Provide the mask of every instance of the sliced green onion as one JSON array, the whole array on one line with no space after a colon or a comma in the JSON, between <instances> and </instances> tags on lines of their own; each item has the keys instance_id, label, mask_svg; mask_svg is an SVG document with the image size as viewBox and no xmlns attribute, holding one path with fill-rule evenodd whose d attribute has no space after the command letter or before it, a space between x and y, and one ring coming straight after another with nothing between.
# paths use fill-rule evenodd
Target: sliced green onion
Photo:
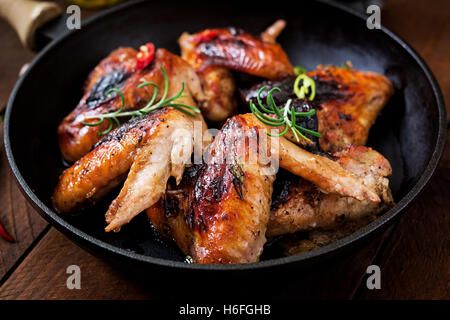
<instances>
[{"instance_id":1,"label":"sliced green onion","mask_svg":"<svg viewBox=\"0 0 450 320\"><path fill-rule=\"evenodd\" d=\"M308 95L308 99L312 101L315 97L316 92L316 88L314 80L309 77L305 74L298 75L294 83L294 92L298 98L303 99L307 97ZM299 86L301 80L302 81L302 85L300 88Z\"/></svg>"}]
</instances>

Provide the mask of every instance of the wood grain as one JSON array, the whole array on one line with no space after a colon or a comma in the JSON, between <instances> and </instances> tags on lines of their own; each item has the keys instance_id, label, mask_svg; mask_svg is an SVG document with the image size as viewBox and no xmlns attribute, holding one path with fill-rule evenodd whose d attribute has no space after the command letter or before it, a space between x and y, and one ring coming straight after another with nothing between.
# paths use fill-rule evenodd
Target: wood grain
<instances>
[{"instance_id":1,"label":"wood grain","mask_svg":"<svg viewBox=\"0 0 450 320\"><path fill-rule=\"evenodd\" d=\"M0 299L126 299L136 299L151 298L150 294L128 279L121 273L108 264L94 257L68 240L53 228L52 228L38 244L13 274L3 285L0 289ZM81 289L68 289L66 283L69 276L66 272L69 265L79 265L81 270Z\"/></svg>"},{"instance_id":2,"label":"wood grain","mask_svg":"<svg viewBox=\"0 0 450 320\"><path fill-rule=\"evenodd\" d=\"M450 119L450 62L449 58L450 48L450 1L446 0L435 0L431 1L413 0L389 0L383 9L381 16L382 24L389 28L408 42L422 57L427 63L439 82L447 107L447 119Z\"/></svg>"},{"instance_id":3,"label":"wood grain","mask_svg":"<svg viewBox=\"0 0 450 320\"><path fill-rule=\"evenodd\" d=\"M34 210L21 193L10 170L8 165L4 148L2 147L0 151L0 220L8 231L15 239L17 243L9 243L0 238L0 278L1 280L26 251L43 230L47 224ZM3 147L3 124L0 124L0 143Z\"/></svg>"},{"instance_id":4,"label":"wood grain","mask_svg":"<svg viewBox=\"0 0 450 320\"><path fill-rule=\"evenodd\" d=\"M380 265L382 273L382 289L368 291L364 285L360 287L357 297L364 299L449 299L450 261L450 245L448 232L450 225L450 163L449 132L448 132L446 149L436 172L427 186L401 220L395 232L386 247L374 261ZM428 64L434 73L441 87L444 99L447 103L447 114L448 120L450 115L450 61L448 57L450 50L450 1L442 0L430 1L419 1L391 0L383 10L381 22L404 38L415 48Z\"/></svg>"},{"instance_id":5,"label":"wood grain","mask_svg":"<svg viewBox=\"0 0 450 320\"><path fill-rule=\"evenodd\" d=\"M253 287L243 287L234 293L234 297L263 297L270 292L270 297L286 299L350 299L449 299L450 253L448 232L450 204L450 152L448 146L437 172L428 186L400 221L393 232L389 230L363 248L351 254L321 265L311 270L292 274L288 281L279 282L267 280ZM171 282L168 278L165 288L144 280L138 281L101 260L82 250L52 228L23 260L0 288L0 299L143 299L161 297L186 298L184 284ZM413 46L430 66L440 84L446 102L450 102L450 67L448 57L450 50L450 1L444 0L425 1L417 0L389 0L382 12L382 23L397 33ZM5 163L3 150L0 161L0 218L11 233L20 241L16 244L10 244L0 240L0 277L23 256L29 245L45 227L45 222L27 205L17 189ZM0 65L2 81L5 85L0 86L0 103L5 102L21 65L30 58L31 54L22 49L13 32L0 21ZM367 290L365 283L367 266L374 263L380 265L382 274L382 290ZM66 288L66 267L72 264L80 265L82 272L82 290L70 290ZM192 297L203 294L198 289L188 296ZM12 56L16 58L4 59Z\"/></svg>"},{"instance_id":6,"label":"wood grain","mask_svg":"<svg viewBox=\"0 0 450 320\"><path fill-rule=\"evenodd\" d=\"M0 124L0 220L15 239L17 243L9 243L0 238L0 283L2 283L4 277L8 272L22 257L33 242L45 228L47 224L31 206L27 202L21 193L9 168L6 158L5 151L3 145L3 123ZM24 49L15 31L4 21L0 19L0 111L2 111L6 105L10 94L18 78L21 68L33 58L34 54L28 50ZM85 18L94 14L98 11L91 10L82 12L82 17ZM68 5L67 1L59 0L58 3L64 8Z\"/></svg>"},{"instance_id":7,"label":"wood grain","mask_svg":"<svg viewBox=\"0 0 450 320\"><path fill-rule=\"evenodd\" d=\"M157 279L163 277L158 274L150 274L147 279L138 279L128 277L126 273L117 271L114 267L91 255L68 240L53 228L52 228L0 289L0 299L146 299L154 297L174 299L186 299L186 282L167 279ZM373 257L379 250L386 237L390 234L388 230L362 249L333 261L323 264L309 272L296 273L292 272L288 280L281 281L268 279L264 281L259 280L250 286L242 285L238 291L235 285L230 285L214 292L214 297L226 297L232 294L234 298L256 297L265 298L267 294L267 288L270 288L270 297L278 299L348 299L352 297L360 281L364 279L367 266L371 264ZM78 265L81 271L81 290L69 290L66 285L67 277L66 270L68 266L73 264ZM196 285L189 287L189 297L211 298L211 292L204 289L212 279L208 277L204 279L195 279Z\"/></svg>"},{"instance_id":8,"label":"wood grain","mask_svg":"<svg viewBox=\"0 0 450 320\"><path fill-rule=\"evenodd\" d=\"M450 299L449 283L450 277L450 238L448 233L450 229L450 148L447 147L440 165L430 183L416 200L412 208L405 213L390 241L375 262L380 266L382 275L382 290L369 290L362 286L359 294L362 299Z\"/></svg>"}]
</instances>

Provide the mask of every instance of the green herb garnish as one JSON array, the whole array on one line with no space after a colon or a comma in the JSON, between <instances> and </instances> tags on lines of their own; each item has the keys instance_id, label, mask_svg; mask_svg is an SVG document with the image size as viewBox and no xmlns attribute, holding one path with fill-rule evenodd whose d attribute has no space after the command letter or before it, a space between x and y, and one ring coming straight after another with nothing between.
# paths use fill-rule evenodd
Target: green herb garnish
<instances>
[{"instance_id":1,"label":"green herb garnish","mask_svg":"<svg viewBox=\"0 0 450 320\"><path fill-rule=\"evenodd\" d=\"M303 74L307 72L307 69L301 66L297 65L298 66L294 66L294 71L295 75L298 75L296 76Z\"/></svg>"},{"instance_id":2,"label":"green herb garnish","mask_svg":"<svg viewBox=\"0 0 450 320\"><path fill-rule=\"evenodd\" d=\"M346 60L346 62L342 64L341 68L351 70L353 67L352 63L350 63L352 62L348 60L347 62Z\"/></svg>"},{"instance_id":3,"label":"green herb garnish","mask_svg":"<svg viewBox=\"0 0 450 320\"><path fill-rule=\"evenodd\" d=\"M316 111L315 109L305 112L296 112L294 106L291 106L292 102L292 99L288 99L284 106L280 110L276 105L272 95L275 90L281 92L281 89L277 87L272 88L267 94L266 101L267 106L264 106L261 100L261 93L268 87L264 86L258 91L257 100L260 110L255 105L251 99L250 102L250 108L252 112L258 120L267 125L277 127L285 125L285 128L283 132L279 134L273 134L266 132L267 135L276 137L280 137L287 133L288 130L291 129L298 143L300 141L299 136L305 140L310 140L299 131L321 138L321 134L312 130L304 128L296 124L296 117L303 117L315 115ZM268 116L271 115L275 115L275 117Z\"/></svg>"},{"instance_id":4,"label":"green herb garnish","mask_svg":"<svg viewBox=\"0 0 450 320\"><path fill-rule=\"evenodd\" d=\"M310 101L314 100L316 92L315 88L315 84L314 80L309 77L305 74L298 75L294 83L294 92L297 96L298 98L303 99L307 97L307 94ZM302 85L300 87L300 81L302 81Z\"/></svg>"},{"instance_id":5,"label":"green herb garnish","mask_svg":"<svg viewBox=\"0 0 450 320\"><path fill-rule=\"evenodd\" d=\"M142 109L123 112L125 104L125 98L123 93L119 89L115 88L110 89L106 93L107 96L113 92L117 93L121 98L122 104L119 110L110 113L87 116L83 119L99 119L99 121L93 123L81 122L87 126L99 126L107 119L110 123L109 127L105 130L97 133L100 135L108 134L112 129L115 122L120 127L119 117L133 117L147 114L157 109L165 107L171 107L180 111L192 117L196 117L195 113L201 113L198 108L175 102L176 99L188 96L186 95L182 95L184 88L184 82L182 82L182 89L175 95L173 97L167 98L169 82L166 72L162 66L160 68L163 73L164 77L165 86L163 94L160 100L156 104L155 102L158 91L158 86L152 82L143 82L137 87L140 88L150 85L154 87L154 92L152 98ZM188 110L194 111L193 113Z\"/></svg>"}]
</instances>

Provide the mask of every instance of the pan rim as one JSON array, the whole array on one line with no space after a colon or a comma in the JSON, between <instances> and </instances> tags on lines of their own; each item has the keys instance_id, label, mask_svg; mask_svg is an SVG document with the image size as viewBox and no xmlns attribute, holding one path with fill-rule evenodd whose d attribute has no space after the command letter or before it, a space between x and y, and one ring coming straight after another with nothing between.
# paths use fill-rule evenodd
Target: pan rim
<instances>
[{"instance_id":1,"label":"pan rim","mask_svg":"<svg viewBox=\"0 0 450 320\"><path fill-rule=\"evenodd\" d=\"M353 246L379 231L405 211L406 207L411 203L427 184L436 169L443 152L446 140L447 131L446 110L440 88L434 76L427 65L417 52L405 41L386 27L382 26L380 31L402 47L415 62L426 76L428 82L433 90L433 95L437 103L439 125L437 137L432 154L425 169L417 181L395 206L371 223L348 236L317 249L305 253L247 264L221 265L207 264L209 265L192 264L138 254L112 245L91 236L62 219L55 211L44 204L34 193L28 185L16 165L10 142L10 117L16 96L24 80L41 58L72 35L78 31L69 32L48 45L34 58L26 72L18 79L9 98L4 119L4 143L8 162L21 190L41 215L52 225L74 242L93 245L95 247L92 251L97 252L101 250L103 254L109 254L116 258L133 260L140 263L151 264L175 269L221 271L220 272L242 270L267 269L282 265L291 265L297 263L309 263L338 253ZM124 3L88 19L83 23L83 28L103 18L120 10L143 3L145 0ZM363 15L341 5L322 1L316 1L323 5L332 7L361 19L366 19Z\"/></svg>"}]
</instances>

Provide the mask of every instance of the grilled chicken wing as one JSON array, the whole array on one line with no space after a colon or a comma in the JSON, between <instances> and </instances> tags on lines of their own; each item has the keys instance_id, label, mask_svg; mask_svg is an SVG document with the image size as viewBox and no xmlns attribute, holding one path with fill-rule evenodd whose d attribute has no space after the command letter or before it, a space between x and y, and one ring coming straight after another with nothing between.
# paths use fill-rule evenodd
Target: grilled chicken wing
<instances>
[{"instance_id":1,"label":"grilled chicken wing","mask_svg":"<svg viewBox=\"0 0 450 320\"><path fill-rule=\"evenodd\" d=\"M380 202L380 198L377 194L375 186L370 180L366 180L343 168L338 162L334 161L323 155L311 153L282 137L279 139L278 150L280 167L311 182L319 187L326 192L348 196L360 200L369 200L375 202ZM252 113L238 116L246 120L247 126L258 128L270 133L272 128L264 124L256 119ZM271 151L270 154L277 154L277 151ZM278 130L283 131L283 126Z\"/></svg>"},{"instance_id":2,"label":"grilled chicken wing","mask_svg":"<svg viewBox=\"0 0 450 320\"><path fill-rule=\"evenodd\" d=\"M208 29L198 33L190 35L185 33L180 37L179 41L182 51L182 57L196 68L206 67L210 64L224 67L249 74L273 80L280 79L285 77L294 75L293 68L286 54L282 48L273 41L276 34L268 41L264 41L261 37L254 36L241 30L230 28L228 29Z\"/></svg>"},{"instance_id":3,"label":"grilled chicken wing","mask_svg":"<svg viewBox=\"0 0 450 320\"><path fill-rule=\"evenodd\" d=\"M333 66L319 66L318 69L307 73L307 75L314 79L318 88L318 95L321 108L318 112L319 130L322 134L320 144L323 149L333 152L345 147L350 144L362 145L366 144L370 128L374 124L379 113L393 94L393 87L390 81L383 75L373 72L364 72L347 68L340 68Z\"/></svg>"},{"instance_id":4,"label":"grilled chicken wing","mask_svg":"<svg viewBox=\"0 0 450 320\"><path fill-rule=\"evenodd\" d=\"M236 101L234 97L235 83L230 69L270 79L277 79L294 74L293 69L285 53L279 45L275 43L275 39L285 26L285 21L279 20L265 31L260 38L233 28L227 29L210 29L194 34L183 33L179 40L183 58L195 68L201 79L205 94L208 98L203 101L203 109L207 118L213 121L220 121L225 119L236 111Z\"/></svg>"},{"instance_id":5,"label":"grilled chicken wing","mask_svg":"<svg viewBox=\"0 0 450 320\"><path fill-rule=\"evenodd\" d=\"M236 87L235 82L230 70L222 67L214 67L213 66L196 71L201 81L203 90L204 98L200 101L200 105L205 118L214 123L218 123L224 120L229 116L235 113L237 108L237 102L234 96Z\"/></svg>"},{"instance_id":6,"label":"grilled chicken wing","mask_svg":"<svg viewBox=\"0 0 450 320\"><path fill-rule=\"evenodd\" d=\"M155 54L154 61L147 67L142 70L136 70L136 57L137 51L131 48L120 48L113 52L106 58L92 71L86 83L84 95L77 107L66 117L58 127L59 143L62 154L66 160L73 162L85 155L100 139L98 133L106 129L109 125L108 120L101 125L92 127L83 125L83 121L96 123L96 119L86 120L85 116L116 111L121 107L122 102L120 96L114 93L106 97L106 92L112 88L118 88L125 94L125 110L141 109L153 96L153 87L149 86L139 89L138 87L142 82L147 81L157 84L159 88L158 99L164 87L164 77L159 67L164 68L171 82L179 82L183 81L192 95L202 99L203 95L200 81L191 67L182 59L164 49L158 49ZM171 90L170 94L175 95L175 91Z\"/></svg>"},{"instance_id":7,"label":"grilled chicken wing","mask_svg":"<svg viewBox=\"0 0 450 320\"><path fill-rule=\"evenodd\" d=\"M261 164L261 154L271 157L280 157L280 166L319 184L324 188L336 192L348 189L323 182L329 178L342 184L351 184L353 190L359 190L359 197L368 201L380 201L374 190L377 184L367 177L361 178L343 168L340 163L307 152L283 138L264 139L265 133L259 129L263 128L252 114L234 116L227 122L213 142L210 151L211 157L203 166L186 169L181 185L177 187L171 185L162 200L146 211L156 230L175 240L184 253L192 256L195 262L204 263L240 263L257 261L265 240L264 236L268 219L268 210L271 202L272 184L274 180L274 174ZM279 156L272 146L274 142L280 144ZM261 153L261 148L265 148L266 153ZM337 180L330 175L336 175ZM352 191L352 196L358 196Z\"/></svg>"},{"instance_id":8,"label":"grilled chicken wing","mask_svg":"<svg viewBox=\"0 0 450 320\"><path fill-rule=\"evenodd\" d=\"M344 168L363 178L376 187L377 193L382 201L378 203L365 200L359 200L349 197L333 194L324 193L311 183L286 172L279 173L274 187L276 191L273 196L270 218L267 233L268 237L309 230L316 228L334 229L345 220L358 220L367 216L379 213L393 205L393 201L387 177L391 174L391 168L389 162L380 154L370 148L352 145L333 155L338 163Z\"/></svg>"},{"instance_id":9,"label":"grilled chicken wing","mask_svg":"<svg viewBox=\"0 0 450 320\"><path fill-rule=\"evenodd\" d=\"M297 111L307 111L314 107L317 111L317 123L313 118L303 118L298 124L308 129L319 131L323 136L319 140L320 146L316 146L317 140L311 146L303 143L303 147L310 149L313 153L322 154L323 150L330 152L343 151L333 154L332 158L344 168L365 180L365 184L375 190L382 202L368 201L331 193L324 193L314 184L287 172L279 174L275 183L275 191L267 235L273 236L319 228L337 228L339 223L344 216L353 222L380 212L390 207L393 203L386 176L391 175L390 163L381 155L372 149L348 144L365 144L370 128L378 114L392 94L392 85L384 76L371 72L365 72L331 66L325 67L319 66L317 70L306 73L316 82L316 99L312 102L306 102L296 97L293 91L294 78L278 82L265 82L248 90L241 90L242 97L247 103L256 97L258 91L263 85L268 86L262 93L262 98L266 97L268 90L274 87L281 87L281 92L275 91L273 97L278 106L284 105L288 99L292 99ZM303 110L297 110L297 106L302 106ZM286 135L291 141L293 137Z\"/></svg>"},{"instance_id":10,"label":"grilled chicken wing","mask_svg":"<svg viewBox=\"0 0 450 320\"><path fill-rule=\"evenodd\" d=\"M92 204L99 198L116 186L128 176L127 180L119 196L113 203L107 213L107 220L110 224L107 230L117 229L123 224L127 222L135 215L152 205L165 190L167 180L171 175L180 180L185 164L191 158L195 123L197 120L205 141L198 139L197 150L202 150L205 145L209 143L206 125L201 115L194 118L172 108L164 108L147 115L135 118L110 133L94 146L93 150L79 160L62 174L53 196L53 202L56 209L61 212L73 211ZM168 96L172 96L181 90L182 82L188 83L192 68L180 58L160 49L156 54L166 56L165 68L170 80ZM191 84L184 92L185 94L174 102L194 106L195 102L192 98L194 88ZM161 83L164 74L159 69L159 76L154 75L157 84Z\"/></svg>"},{"instance_id":11,"label":"grilled chicken wing","mask_svg":"<svg viewBox=\"0 0 450 320\"><path fill-rule=\"evenodd\" d=\"M258 150L247 145L257 146L258 130L247 126L243 118L236 116L226 123L212 144L209 150L210 156L203 165L187 169L182 184L174 190L168 190L165 199L148 210L147 214L156 228L162 232L167 232L174 238L181 249L199 263L244 263L257 261L261 253L266 240L265 233L270 210L272 187L275 175L264 171L268 167L258 162L249 161Z\"/></svg>"},{"instance_id":12,"label":"grilled chicken wing","mask_svg":"<svg viewBox=\"0 0 450 320\"><path fill-rule=\"evenodd\" d=\"M162 109L156 111L149 115L139 117L131 120L119 128L115 129L94 146L93 150L79 160L73 165L62 173L53 195L53 203L55 208L60 212L69 212L79 210L94 204L100 198L122 182L125 178L134 160L138 148L143 139L148 137L158 126L163 125L166 120L167 115L172 111L169 109Z\"/></svg>"},{"instance_id":13,"label":"grilled chicken wing","mask_svg":"<svg viewBox=\"0 0 450 320\"><path fill-rule=\"evenodd\" d=\"M316 97L312 103L317 110L318 130L322 135L319 141L321 149L328 152L335 152L351 144L362 145L366 143L370 129L379 113L393 93L393 86L385 76L372 72L365 72L344 68L338 68L334 66L319 66L317 70L307 72L308 76L315 80L316 86ZM283 105L289 99L298 100L293 90L295 78L290 78L279 82L264 82L248 90L242 90L242 98L248 103L251 99L255 99L258 91L263 86L267 86L260 96L264 98L272 87L280 87L282 92L274 91L273 96L278 105Z\"/></svg>"}]
</instances>

